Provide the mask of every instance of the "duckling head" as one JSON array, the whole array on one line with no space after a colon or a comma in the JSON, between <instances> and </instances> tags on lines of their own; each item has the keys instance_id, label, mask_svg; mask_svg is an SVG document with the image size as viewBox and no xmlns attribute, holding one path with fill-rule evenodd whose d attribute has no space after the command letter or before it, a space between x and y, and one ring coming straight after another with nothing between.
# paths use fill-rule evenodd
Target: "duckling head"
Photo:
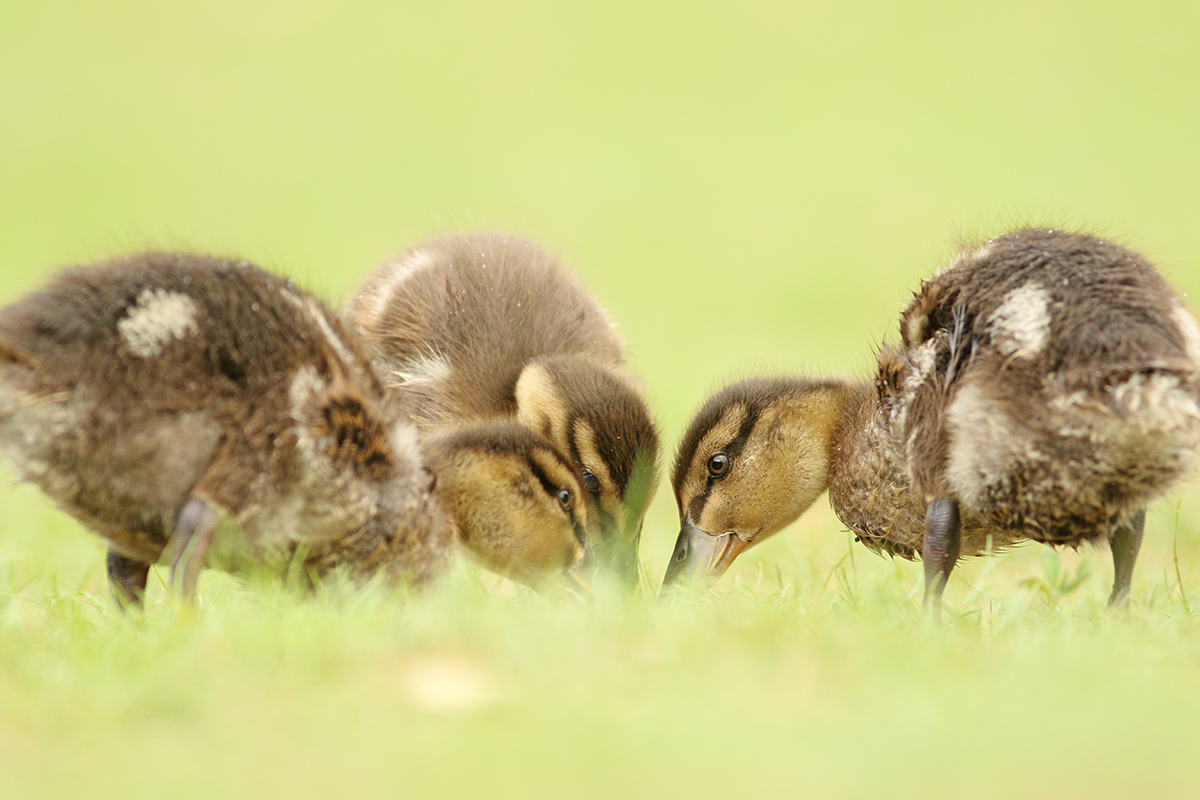
<instances>
[{"instance_id":1,"label":"duckling head","mask_svg":"<svg viewBox=\"0 0 1200 800\"><path fill-rule=\"evenodd\" d=\"M514 421L481 423L432 435L423 444L426 461L436 477L436 493L457 527L460 542L486 568L536 588L554 575L573 568L583 559L589 516L575 468L550 443Z\"/></svg>"},{"instance_id":2,"label":"duckling head","mask_svg":"<svg viewBox=\"0 0 1200 800\"><path fill-rule=\"evenodd\" d=\"M741 552L774 534L800 516L828 486L831 447L846 404L847 387L840 382L783 378L749 380L728 386L710 398L694 417L682 440L675 462L672 480L682 525L664 580L664 587L684 577L694 581L717 580Z\"/></svg>"},{"instance_id":3,"label":"duckling head","mask_svg":"<svg viewBox=\"0 0 1200 800\"><path fill-rule=\"evenodd\" d=\"M588 562L617 575L628 586L636 585L639 575L638 548L644 517L657 485L658 438L656 428L643 399L625 378L583 356L555 356L536 360L524 368L516 385L517 419L528 428L541 434L572 461L588 511L587 539Z\"/></svg>"}]
</instances>

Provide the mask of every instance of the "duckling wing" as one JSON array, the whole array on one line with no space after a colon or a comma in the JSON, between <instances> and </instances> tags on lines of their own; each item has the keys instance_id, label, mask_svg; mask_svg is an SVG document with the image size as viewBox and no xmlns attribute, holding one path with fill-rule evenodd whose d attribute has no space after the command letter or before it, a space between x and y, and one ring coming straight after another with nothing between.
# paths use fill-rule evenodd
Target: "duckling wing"
<instances>
[{"instance_id":1,"label":"duckling wing","mask_svg":"<svg viewBox=\"0 0 1200 800\"><path fill-rule=\"evenodd\" d=\"M891 393L893 436L902 448L915 490L927 498L955 495L966 508L1047 541L1075 541L1104 533L1113 522L1157 496L1191 469L1200 432L1200 395L1195 388L1200 340L1193 321L1149 262L1134 253L1094 237L1051 231L1025 231L1007 235L963 255L923 285L902 317L902 378Z\"/></svg>"}]
</instances>

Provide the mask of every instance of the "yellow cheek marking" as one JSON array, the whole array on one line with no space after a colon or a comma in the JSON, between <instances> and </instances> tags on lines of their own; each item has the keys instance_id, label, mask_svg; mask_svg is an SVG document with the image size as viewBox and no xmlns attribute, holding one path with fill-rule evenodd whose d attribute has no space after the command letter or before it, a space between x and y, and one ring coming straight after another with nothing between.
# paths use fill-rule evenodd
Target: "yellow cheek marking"
<instances>
[{"instance_id":1,"label":"yellow cheek marking","mask_svg":"<svg viewBox=\"0 0 1200 800\"><path fill-rule=\"evenodd\" d=\"M531 364L522 371L515 388L515 395L517 406L517 421L541 435L549 431L548 437L562 452L567 452L567 423L568 415L566 406L550 373L541 364Z\"/></svg>"}]
</instances>

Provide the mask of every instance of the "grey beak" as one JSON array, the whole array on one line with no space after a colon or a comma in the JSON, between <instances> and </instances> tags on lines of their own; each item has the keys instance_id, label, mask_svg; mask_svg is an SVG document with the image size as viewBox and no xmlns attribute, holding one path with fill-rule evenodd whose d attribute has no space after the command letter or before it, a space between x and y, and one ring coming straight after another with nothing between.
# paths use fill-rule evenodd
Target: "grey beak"
<instances>
[{"instance_id":1,"label":"grey beak","mask_svg":"<svg viewBox=\"0 0 1200 800\"><path fill-rule=\"evenodd\" d=\"M696 526L689 518L685 517L663 581L663 589L683 578L694 582L710 578L714 580L720 577L740 552L748 545L733 533L713 535Z\"/></svg>"}]
</instances>

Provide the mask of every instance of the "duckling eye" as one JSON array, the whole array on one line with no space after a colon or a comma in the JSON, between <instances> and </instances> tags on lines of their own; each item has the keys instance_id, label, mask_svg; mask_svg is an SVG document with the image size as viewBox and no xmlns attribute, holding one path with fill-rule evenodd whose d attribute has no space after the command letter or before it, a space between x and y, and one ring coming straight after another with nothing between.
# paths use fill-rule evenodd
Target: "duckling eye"
<instances>
[{"instance_id":1,"label":"duckling eye","mask_svg":"<svg viewBox=\"0 0 1200 800\"><path fill-rule=\"evenodd\" d=\"M572 499L570 490L563 488L558 491L557 498L563 510L569 512L572 504Z\"/></svg>"},{"instance_id":2,"label":"duckling eye","mask_svg":"<svg viewBox=\"0 0 1200 800\"><path fill-rule=\"evenodd\" d=\"M721 477L728 471L729 465L729 460L727 456L721 452L712 456L708 462L708 470L711 477Z\"/></svg>"},{"instance_id":3,"label":"duckling eye","mask_svg":"<svg viewBox=\"0 0 1200 800\"><path fill-rule=\"evenodd\" d=\"M600 486L599 481L594 474L589 471L584 470L582 474L582 479L585 489L592 493L598 493Z\"/></svg>"}]
</instances>

